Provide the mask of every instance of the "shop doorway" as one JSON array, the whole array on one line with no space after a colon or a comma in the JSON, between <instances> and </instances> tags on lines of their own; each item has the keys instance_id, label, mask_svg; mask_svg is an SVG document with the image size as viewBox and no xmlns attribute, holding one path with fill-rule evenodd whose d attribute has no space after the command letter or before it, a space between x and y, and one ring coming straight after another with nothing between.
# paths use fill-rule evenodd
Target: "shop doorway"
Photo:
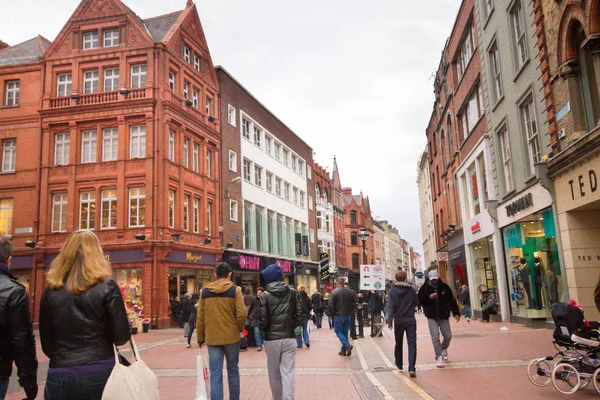
<instances>
[{"instance_id":1,"label":"shop doorway","mask_svg":"<svg viewBox=\"0 0 600 400\"><path fill-rule=\"evenodd\" d=\"M168 283L169 293L169 300L173 299L178 296L180 301L185 294L199 293L212 279L212 270L194 269L183 269L169 268L169 279Z\"/></svg>"}]
</instances>

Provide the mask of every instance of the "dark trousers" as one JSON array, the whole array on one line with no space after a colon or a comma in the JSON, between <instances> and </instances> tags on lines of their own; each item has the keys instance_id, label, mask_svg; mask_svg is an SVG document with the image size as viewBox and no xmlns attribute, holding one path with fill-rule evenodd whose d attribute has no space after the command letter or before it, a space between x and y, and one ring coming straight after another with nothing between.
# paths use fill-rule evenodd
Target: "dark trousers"
<instances>
[{"instance_id":1,"label":"dark trousers","mask_svg":"<svg viewBox=\"0 0 600 400\"><path fill-rule=\"evenodd\" d=\"M356 340L357 336L356 329L356 311L352 313L351 318L350 330L351 338L354 340Z\"/></svg>"},{"instance_id":2,"label":"dark trousers","mask_svg":"<svg viewBox=\"0 0 600 400\"><path fill-rule=\"evenodd\" d=\"M44 400L78 400L82 399L91 400L101 400L106 383L113 369L106 369L108 370L92 373L85 373L81 374L65 373L48 374L44 394Z\"/></svg>"},{"instance_id":3,"label":"dark trousers","mask_svg":"<svg viewBox=\"0 0 600 400\"><path fill-rule=\"evenodd\" d=\"M396 366L401 369L403 365L403 345L404 333L406 332L409 356L409 371L415 371L415 367L417 354L417 336L416 331L417 327L416 322L412 322L395 324L395 354Z\"/></svg>"},{"instance_id":4,"label":"dark trousers","mask_svg":"<svg viewBox=\"0 0 600 400\"><path fill-rule=\"evenodd\" d=\"M188 344L192 345L191 344L191 339L194 331L196 327L196 323L191 323L190 321L190 323L187 339Z\"/></svg>"}]
</instances>

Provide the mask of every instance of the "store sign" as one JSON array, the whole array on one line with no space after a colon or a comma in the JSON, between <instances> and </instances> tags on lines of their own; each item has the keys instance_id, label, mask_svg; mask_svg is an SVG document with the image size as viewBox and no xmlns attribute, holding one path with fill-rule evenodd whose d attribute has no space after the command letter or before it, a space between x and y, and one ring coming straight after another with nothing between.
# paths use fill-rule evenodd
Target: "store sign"
<instances>
[{"instance_id":1,"label":"store sign","mask_svg":"<svg viewBox=\"0 0 600 400\"><path fill-rule=\"evenodd\" d=\"M192 252L188 252L173 250L169 254L166 261L172 262L193 264L212 265L216 265L216 256L213 254L205 254Z\"/></svg>"},{"instance_id":2,"label":"store sign","mask_svg":"<svg viewBox=\"0 0 600 400\"><path fill-rule=\"evenodd\" d=\"M281 267L283 272L286 273L292 273L292 263L291 261L283 260L278 260L274 263L277 265Z\"/></svg>"},{"instance_id":3,"label":"store sign","mask_svg":"<svg viewBox=\"0 0 600 400\"><path fill-rule=\"evenodd\" d=\"M327 267L323 268L321 268L321 279L322 281L327 280L330 278L330 270L328 265Z\"/></svg>"},{"instance_id":4,"label":"store sign","mask_svg":"<svg viewBox=\"0 0 600 400\"><path fill-rule=\"evenodd\" d=\"M298 271L298 269L303 269L304 267L304 263L300 261L298 261L295 263L295 267Z\"/></svg>"},{"instance_id":5,"label":"store sign","mask_svg":"<svg viewBox=\"0 0 600 400\"><path fill-rule=\"evenodd\" d=\"M533 197L532 193L528 193L528 194L518 199L505 207L508 217L511 217L519 212L531 207L534 205L533 201Z\"/></svg>"},{"instance_id":6,"label":"store sign","mask_svg":"<svg viewBox=\"0 0 600 400\"><path fill-rule=\"evenodd\" d=\"M260 257L243 255L239 255L239 258L238 265L240 269L255 271L259 271L260 269Z\"/></svg>"},{"instance_id":7,"label":"store sign","mask_svg":"<svg viewBox=\"0 0 600 400\"><path fill-rule=\"evenodd\" d=\"M448 252L438 252L438 261L447 261L448 259Z\"/></svg>"},{"instance_id":8,"label":"store sign","mask_svg":"<svg viewBox=\"0 0 600 400\"><path fill-rule=\"evenodd\" d=\"M478 222L471 226L471 232L474 233L475 233L481 230L481 226L480 222Z\"/></svg>"},{"instance_id":9,"label":"store sign","mask_svg":"<svg viewBox=\"0 0 600 400\"><path fill-rule=\"evenodd\" d=\"M594 170L590 169L585 177L583 174L578 176L576 181L572 179L569 182L572 199L574 201L577 193L582 198L586 196L586 191L589 191L589 193L594 193L598 188L598 182L596 174Z\"/></svg>"},{"instance_id":10,"label":"store sign","mask_svg":"<svg viewBox=\"0 0 600 400\"><path fill-rule=\"evenodd\" d=\"M198 253L187 252L186 253L185 257L186 261L193 263L201 263L202 261L202 255L196 254Z\"/></svg>"},{"instance_id":11,"label":"store sign","mask_svg":"<svg viewBox=\"0 0 600 400\"><path fill-rule=\"evenodd\" d=\"M11 270L22 269L30 269L32 268L33 260L33 256L31 255L27 255L25 256L13 256L11 260L10 267Z\"/></svg>"}]
</instances>

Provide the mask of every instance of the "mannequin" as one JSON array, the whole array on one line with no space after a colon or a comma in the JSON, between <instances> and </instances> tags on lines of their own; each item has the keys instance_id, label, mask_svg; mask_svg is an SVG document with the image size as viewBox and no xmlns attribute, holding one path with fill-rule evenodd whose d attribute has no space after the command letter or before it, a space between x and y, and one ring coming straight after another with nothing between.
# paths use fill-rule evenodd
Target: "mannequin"
<instances>
[{"instance_id":1,"label":"mannequin","mask_svg":"<svg viewBox=\"0 0 600 400\"><path fill-rule=\"evenodd\" d=\"M138 299L137 298L137 293L138 289L137 282L132 280L128 288L128 293L130 297L134 300Z\"/></svg>"},{"instance_id":2,"label":"mannequin","mask_svg":"<svg viewBox=\"0 0 600 400\"><path fill-rule=\"evenodd\" d=\"M558 302L558 280L556 276L552 267L552 266L547 270L548 276L549 296L550 305L552 305L557 302Z\"/></svg>"},{"instance_id":3,"label":"mannequin","mask_svg":"<svg viewBox=\"0 0 600 400\"><path fill-rule=\"evenodd\" d=\"M534 280L535 286L536 302L538 310L542 309L542 296L541 298L542 290L542 281L544 273L544 270L541 259L537 257L533 260L535 261Z\"/></svg>"},{"instance_id":4,"label":"mannequin","mask_svg":"<svg viewBox=\"0 0 600 400\"><path fill-rule=\"evenodd\" d=\"M528 298L528 308L535 308L535 302L532 296L531 290L530 273L530 269L525 258L520 258L521 268L520 273L521 277L521 281Z\"/></svg>"}]
</instances>

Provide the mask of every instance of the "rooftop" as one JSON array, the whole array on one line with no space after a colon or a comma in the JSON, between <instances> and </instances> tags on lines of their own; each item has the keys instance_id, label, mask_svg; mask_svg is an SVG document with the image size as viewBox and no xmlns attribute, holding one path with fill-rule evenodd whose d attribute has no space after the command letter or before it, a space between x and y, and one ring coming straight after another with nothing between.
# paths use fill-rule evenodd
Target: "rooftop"
<instances>
[{"instance_id":1,"label":"rooftop","mask_svg":"<svg viewBox=\"0 0 600 400\"><path fill-rule=\"evenodd\" d=\"M0 65L14 65L37 61L42 58L47 48L50 46L51 42L43 37L39 35L31 39L22 43L0 50Z\"/></svg>"}]
</instances>

